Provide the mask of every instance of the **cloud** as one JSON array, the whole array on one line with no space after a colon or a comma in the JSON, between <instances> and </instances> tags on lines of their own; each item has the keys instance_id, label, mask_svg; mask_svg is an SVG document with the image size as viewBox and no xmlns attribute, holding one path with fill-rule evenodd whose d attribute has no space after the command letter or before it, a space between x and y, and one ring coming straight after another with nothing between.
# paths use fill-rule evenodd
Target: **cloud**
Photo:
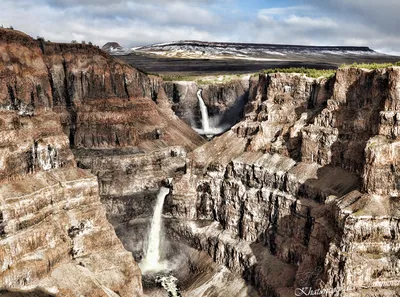
<instances>
[{"instance_id":1,"label":"cloud","mask_svg":"<svg viewBox=\"0 0 400 297\"><path fill-rule=\"evenodd\" d=\"M313 10L313 8L309 6L291 6L287 7L276 7L264 9L259 10L259 15L266 16L279 16L284 15L293 14L301 12L308 12L312 10Z\"/></svg>"},{"instance_id":2,"label":"cloud","mask_svg":"<svg viewBox=\"0 0 400 297\"><path fill-rule=\"evenodd\" d=\"M216 15L209 11L205 9L199 7L195 8L187 3L173 2L161 7L148 4L132 4L130 12L134 19L139 15L145 15L147 20L152 22L153 24L162 23L192 25L204 25L209 24L214 22L218 19Z\"/></svg>"},{"instance_id":3,"label":"cloud","mask_svg":"<svg viewBox=\"0 0 400 297\"><path fill-rule=\"evenodd\" d=\"M378 1L368 0L355 0L351 1L343 0L328 0L324 1L314 0L310 0L310 2L323 12L335 15L338 19L347 20L347 21L352 20L352 23L364 24L375 29L382 30L384 34L390 34L394 33L398 34L398 28L400 24L398 16L400 9L400 1L394 0L382 0Z\"/></svg>"},{"instance_id":4,"label":"cloud","mask_svg":"<svg viewBox=\"0 0 400 297\"><path fill-rule=\"evenodd\" d=\"M313 45L317 44L326 45L334 40L332 44L336 44L337 40L333 38L329 40L320 41L327 36L335 37L336 33L335 31L339 29L339 25L333 19L326 17L319 17L307 16L310 12L314 15L315 11L307 6L301 7L293 7L279 8L263 9L258 12L256 23L247 25L247 30L251 32L258 32L253 36L257 42L268 43L302 44L307 45Z\"/></svg>"},{"instance_id":5,"label":"cloud","mask_svg":"<svg viewBox=\"0 0 400 297\"><path fill-rule=\"evenodd\" d=\"M137 0L111 0L113 1L107 0L47 0L46 2L50 5L54 5L58 6L69 7L76 5L85 6L111 6L126 3L135 3L139 4L144 2L143 1ZM184 2L180 0L146 0L145 3L152 4L166 4ZM185 3L208 4L215 3L219 0L186 0Z\"/></svg>"},{"instance_id":6,"label":"cloud","mask_svg":"<svg viewBox=\"0 0 400 297\"><path fill-rule=\"evenodd\" d=\"M114 1L111 7L100 5L102 1L79 1L79 4L60 9L60 6L74 1L65 1L59 0L31 2L24 0L19 1L3 0L0 4L0 18L5 25L12 25L17 29L24 31L34 37L42 36L53 41L89 40L101 45L111 40L115 40L126 46L141 45L158 42L164 42L173 40L190 38L204 40L218 38L211 34L210 24L218 24L218 16L204 8L191 5L186 1L172 1L152 0L148 2L168 4L162 6L135 1ZM200 1L200 3L210 3L214 1Z\"/></svg>"},{"instance_id":7,"label":"cloud","mask_svg":"<svg viewBox=\"0 0 400 297\"><path fill-rule=\"evenodd\" d=\"M7 26L11 25L35 37L42 36L53 41L87 40L101 45L109 41L116 41L125 46L131 46L187 39L196 39L200 40L320 45L365 45L383 51L400 53L400 34L398 30L400 24L397 15L400 10L400 2L392 0L373 1L369 0L328 0L324 1L314 0L304 0L300 6L284 5L285 1L280 1L281 7L270 6L268 1L210 0L149 0L145 1L133 0L18 0L1 0L0 5L0 18L2 23Z\"/></svg>"},{"instance_id":8,"label":"cloud","mask_svg":"<svg viewBox=\"0 0 400 297\"><path fill-rule=\"evenodd\" d=\"M309 29L313 29L318 30L326 28L330 29L335 28L339 27L338 26L336 22L329 18L319 18L303 17L294 15L290 15L290 16L284 19L284 22L290 26L301 27Z\"/></svg>"}]
</instances>

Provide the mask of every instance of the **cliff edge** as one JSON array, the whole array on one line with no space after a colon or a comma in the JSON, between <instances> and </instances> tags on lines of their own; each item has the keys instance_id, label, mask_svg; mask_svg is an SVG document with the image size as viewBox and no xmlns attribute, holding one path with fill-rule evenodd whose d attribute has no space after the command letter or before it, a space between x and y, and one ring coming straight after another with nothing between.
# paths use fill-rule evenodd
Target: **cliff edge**
<instances>
[{"instance_id":1,"label":"cliff edge","mask_svg":"<svg viewBox=\"0 0 400 297\"><path fill-rule=\"evenodd\" d=\"M142 294L141 273L131 254L125 250L106 218L105 208L100 201L97 178L88 172L77 167L71 148L84 150L86 156L114 148L130 150L134 152L147 152L179 144L189 151L203 143L203 139L162 105L167 103L158 77L150 77L109 56L94 46L77 44L56 44L33 39L17 30L0 29L0 211L0 289L15 292L27 292L36 291L58 296L138 296Z\"/></svg>"}]
</instances>

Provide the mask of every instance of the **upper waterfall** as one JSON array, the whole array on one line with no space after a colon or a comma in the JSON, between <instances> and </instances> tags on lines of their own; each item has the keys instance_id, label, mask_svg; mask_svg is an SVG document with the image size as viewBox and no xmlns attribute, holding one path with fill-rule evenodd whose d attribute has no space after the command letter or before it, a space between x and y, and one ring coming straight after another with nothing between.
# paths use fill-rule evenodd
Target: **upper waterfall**
<instances>
[{"instance_id":1,"label":"upper waterfall","mask_svg":"<svg viewBox=\"0 0 400 297\"><path fill-rule=\"evenodd\" d=\"M202 98L202 89L199 89L197 93L197 95L199 102L202 119L202 127L204 132L207 133L209 130L210 132L209 118L207 106L205 104L203 99Z\"/></svg>"},{"instance_id":2,"label":"upper waterfall","mask_svg":"<svg viewBox=\"0 0 400 297\"><path fill-rule=\"evenodd\" d=\"M199 103L201 113L202 121L201 119L202 125L202 129L195 129L199 134L206 135L210 137L224 132L229 129L229 126L226 126L216 127L216 120L211 118L211 122L209 116L207 107L202 97L202 89L200 88L197 92L197 96Z\"/></svg>"}]
</instances>

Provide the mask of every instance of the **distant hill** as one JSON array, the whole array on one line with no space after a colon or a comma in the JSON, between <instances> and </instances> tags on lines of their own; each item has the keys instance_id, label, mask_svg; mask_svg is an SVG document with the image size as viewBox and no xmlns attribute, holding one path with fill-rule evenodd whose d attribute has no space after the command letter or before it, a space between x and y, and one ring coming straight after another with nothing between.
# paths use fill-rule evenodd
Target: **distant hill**
<instances>
[{"instance_id":1,"label":"distant hill","mask_svg":"<svg viewBox=\"0 0 400 297\"><path fill-rule=\"evenodd\" d=\"M367 47L343 46L312 46L292 45L270 44L238 43L213 42L191 41L179 41L170 43L156 44L137 48L135 51L148 52L169 57L196 58L228 58L266 60L274 59L279 60L290 58L297 59L306 57L304 56L327 55L382 55Z\"/></svg>"},{"instance_id":2,"label":"distant hill","mask_svg":"<svg viewBox=\"0 0 400 297\"><path fill-rule=\"evenodd\" d=\"M118 44L120 43L114 42L108 42L102 46L102 50L111 54L113 54L115 52L123 50L123 48Z\"/></svg>"},{"instance_id":3,"label":"distant hill","mask_svg":"<svg viewBox=\"0 0 400 297\"><path fill-rule=\"evenodd\" d=\"M356 63L391 63L399 61L400 57L380 53L368 47L352 46L314 46L269 44L210 42L188 40L157 44L133 48L124 48L115 43L108 43L102 48L112 55L117 55L132 66L150 73L155 73L189 75L248 73L253 73L264 69L277 68L304 67L322 69L334 69L344 63L349 64Z\"/></svg>"},{"instance_id":4,"label":"distant hill","mask_svg":"<svg viewBox=\"0 0 400 297\"><path fill-rule=\"evenodd\" d=\"M103 46L103 49L113 55L126 55L135 52L153 54L164 57L198 59L226 59L265 60L296 60L296 61L313 58L332 56L332 58L343 56L344 57L371 56L385 56L385 54L379 53L367 47L349 46L314 46L294 45L272 44L240 43L216 42L208 42L189 40L156 44L134 48L122 48L118 43L110 42Z\"/></svg>"}]
</instances>

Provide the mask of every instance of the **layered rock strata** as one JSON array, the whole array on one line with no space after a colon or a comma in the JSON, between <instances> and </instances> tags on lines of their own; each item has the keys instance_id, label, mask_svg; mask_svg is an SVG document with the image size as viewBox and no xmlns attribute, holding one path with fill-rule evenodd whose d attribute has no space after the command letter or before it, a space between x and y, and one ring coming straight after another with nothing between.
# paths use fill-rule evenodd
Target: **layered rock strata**
<instances>
[{"instance_id":1,"label":"layered rock strata","mask_svg":"<svg viewBox=\"0 0 400 297\"><path fill-rule=\"evenodd\" d=\"M121 238L129 237L129 226L136 234L138 225L146 225L156 191L162 180L173 178L173 195L167 196L165 212L173 217L168 224L167 236L208 253L214 261L241 275L256 287L261 296L289 296L321 289L329 296L391 296L399 294L398 273L398 152L399 67L380 70L340 69L332 79L314 79L294 74L260 75L259 79L250 79L248 87L234 89L232 99L243 90L248 94L244 118L228 132L207 143L173 114L172 109L189 122L183 109L198 103L179 93L179 102L174 102L174 86L162 85L160 78L147 76L91 46L44 43L12 30L2 30L0 41L0 102L1 106L0 139L0 197L1 201L0 250L3 266L0 278L1 289L68 296L128 296L141 294L140 273L130 253L126 252L105 218L105 211L99 199L99 193ZM204 92L205 102L226 111L236 100L212 101L219 93L230 94L230 89L211 88ZM73 147L79 166L98 176L100 186L98 191L96 177L77 167L69 146Z\"/></svg>"},{"instance_id":2,"label":"layered rock strata","mask_svg":"<svg viewBox=\"0 0 400 297\"><path fill-rule=\"evenodd\" d=\"M112 227L107 221L104 207L100 202L96 177L83 170L76 167L67 136L63 133L58 117L55 113L43 111L32 117L23 117L12 111L0 111L2 123L0 131L1 138L2 174L0 184L1 217L0 240L0 255L1 261L0 288L12 291L30 291L37 289L54 296L141 296L141 278L140 271L131 254L126 251L117 237Z\"/></svg>"},{"instance_id":3,"label":"layered rock strata","mask_svg":"<svg viewBox=\"0 0 400 297\"><path fill-rule=\"evenodd\" d=\"M21 114L31 115L40 110L51 109L60 114L63 127L70 140L71 146L91 148L123 147L142 146L149 149L174 145L182 145L191 150L204 142L192 129L179 122L179 120L168 107L168 101L158 77L149 77L119 60L112 58L100 50L90 45L58 44L34 40L21 32L3 29L0 41L0 49L3 54L0 58L0 71L2 79L0 86L0 103L3 108L16 110Z\"/></svg>"},{"instance_id":4,"label":"layered rock strata","mask_svg":"<svg viewBox=\"0 0 400 297\"><path fill-rule=\"evenodd\" d=\"M323 289L330 296L363 296L368 293L389 296L397 293L397 219L396 206L398 178L396 174L397 154L396 114L397 86L399 67L380 70L340 69L333 79L313 79L297 75L277 74L260 76L256 94L247 104L245 119L225 134L190 153L188 173L174 183L174 196L169 212L181 221L171 226L174 236L197 248L207 251L214 260L236 271L258 287L262 296L292 296L300 290ZM285 277L279 272L285 271Z\"/></svg>"},{"instance_id":5,"label":"layered rock strata","mask_svg":"<svg viewBox=\"0 0 400 297\"><path fill-rule=\"evenodd\" d=\"M32 295L35 290L58 296L140 296L142 291L140 271L131 254L125 250L106 218L105 208L100 202L100 194L107 196L130 194L134 189L114 192L120 185L108 186L110 173L126 170L137 171L135 161L148 165L148 172L161 165L159 177L164 180L167 172L180 170L184 165L165 160L167 154L179 161L183 153L203 143L203 139L182 122L173 114L158 77L150 77L115 59L90 45L55 44L33 39L18 31L2 29L0 37L0 106L0 193L1 201L0 222L2 268L0 276L0 289L12 291L22 291ZM93 167L93 171L98 170L94 165L99 153L107 159L110 148L114 157L105 161L116 163L104 175L98 174L102 184L99 194L97 178L88 172L78 168L70 147L85 151L81 167L88 161ZM134 158L129 169L124 162L130 157ZM167 148L178 144L184 148ZM160 150L148 156L143 153ZM155 181L149 181L149 185L155 187ZM126 179L127 184L137 175Z\"/></svg>"},{"instance_id":6,"label":"layered rock strata","mask_svg":"<svg viewBox=\"0 0 400 297\"><path fill-rule=\"evenodd\" d=\"M186 150L182 147L169 147L146 153L139 151L126 150L96 151L83 149L77 150L73 150L78 160L78 165L83 168L89 168L98 177L99 187L99 191L102 198L102 202L106 205L109 219L114 222L126 222L132 219L145 216L151 216L155 195L157 193L162 182L168 182L168 179L177 176L182 176L186 170Z\"/></svg>"}]
</instances>

